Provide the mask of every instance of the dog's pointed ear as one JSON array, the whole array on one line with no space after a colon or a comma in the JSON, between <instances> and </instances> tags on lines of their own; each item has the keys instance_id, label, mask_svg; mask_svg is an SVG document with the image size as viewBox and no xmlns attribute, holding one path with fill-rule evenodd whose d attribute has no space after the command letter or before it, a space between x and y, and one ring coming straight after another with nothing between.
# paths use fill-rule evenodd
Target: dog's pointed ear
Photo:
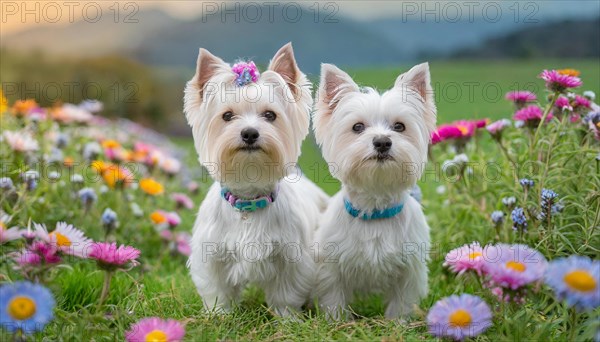
<instances>
[{"instance_id":1,"label":"dog's pointed ear","mask_svg":"<svg viewBox=\"0 0 600 342\"><path fill-rule=\"evenodd\" d=\"M334 65L330 64L322 64L321 69L321 76L318 93L317 108L319 115L329 115L333 112L343 97L350 93L360 91L358 86L349 75Z\"/></svg>"},{"instance_id":2,"label":"dog's pointed ear","mask_svg":"<svg viewBox=\"0 0 600 342\"><path fill-rule=\"evenodd\" d=\"M217 72L228 69L228 65L221 59L213 55L207 49L200 48L196 68L196 72L193 78L189 81L187 83L184 93L184 110L189 124L193 125L195 113L197 113L204 99L204 94L206 90L208 82Z\"/></svg>"},{"instance_id":3,"label":"dog's pointed ear","mask_svg":"<svg viewBox=\"0 0 600 342\"><path fill-rule=\"evenodd\" d=\"M296 98L300 89L299 81L303 75L302 74L296 63L293 48L291 42L289 42L278 50L270 62L268 69L278 73L284 80L294 95Z\"/></svg>"},{"instance_id":4,"label":"dog's pointed ear","mask_svg":"<svg viewBox=\"0 0 600 342\"><path fill-rule=\"evenodd\" d=\"M428 63L424 63L415 66L405 73L401 74L395 81L395 87L403 87L409 90L414 91L421 96L425 102L433 101L433 90L431 84L430 72Z\"/></svg>"},{"instance_id":5,"label":"dog's pointed ear","mask_svg":"<svg viewBox=\"0 0 600 342\"><path fill-rule=\"evenodd\" d=\"M207 50L200 47L197 61L196 72L194 78L197 86L200 91L201 96L207 82L221 69L228 66L223 60L218 57L213 55Z\"/></svg>"},{"instance_id":6,"label":"dog's pointed ear","mask_svg":"<svg viewBox=\"0 0 600 342\"><path fill-rule=\"evenodd\" d=\"M426 111L424 114L424 118L428 128L431 131L435 130L436 118L436 109L434 92L431 83L431 79L429 65L428 63L424 63L415 66L405 73L400 75L396 80L394 87L400 89L418 94L424 102Z\"/></svg>"}]
</instances>

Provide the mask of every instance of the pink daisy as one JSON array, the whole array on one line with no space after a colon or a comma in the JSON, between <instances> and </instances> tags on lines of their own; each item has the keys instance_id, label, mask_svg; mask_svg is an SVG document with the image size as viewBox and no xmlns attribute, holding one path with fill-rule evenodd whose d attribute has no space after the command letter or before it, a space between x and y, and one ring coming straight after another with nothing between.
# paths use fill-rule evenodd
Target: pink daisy
<instances>
[{"instance_id":1,"label":"pink daisy","mask_svg":"<svg viewBox=\"0 0 600 342\"><path fill-rule=\"evenodd\" d=\"M140 256L140 251L134 247L122 245L117 247L116 243L100 242L96 242L91 245L91 250L89 253L88 258L95 259L100 267L107 270L113 270L117 268L124 268L127 266L136 266L138 263L136 259Z\"/></svg>"},{"instance_id":2,"label":"pink daisy","mask_svg":"<svg viewBox=\"0 0 600 342\"><path fill-rule=\"evenodd\" d=\"M563 92L569 88L577 88L583 84L579 77L563 74L556 70L545 70L538 76L546 82L546 88L552 91L557 92Z\"/></svg>"},{"instance_id":3,"label":"pink daisy","mask_svg":"<svg viewBox=\"0 0 600 342\"><path fill-rule=\"evenodd\" d=\"M160 341L170 342L174 342L182 340L185 334L185 329L177 320L164 320L156 317L142 319L131 327L131 329L125 333L125 337L128 342Z\"/></svg>"},{"instance_id":4,"label":"pink daisy","mask_svg":"<svg viewBox=\"0 0 600 342\"><path fill-rule=\"evenodd\" d=\"M169 175L175 175L180 172L182 166L180 161L174 158L164 158L160 161L159 166L163 171Z\"/></svg>"},{"instance_id":5,"label":"pink daisy","mask_svg":"<svg viewBox=\"0 0 600 342\"><path fill-rule=\"evenodd\" d=\"M533 105L524 108L518 111L514 114L513 119L517 121L523 121L527 126L532 127L537 127L543 117L543 112L541 108L537 106ZM552 113L549 113L546 119L547 122L551 120L553 117Z\"/></svg>"},{"instance_id":6,"label":"pink daisy","mask_svg":"<svg viewBox=\"0 0 600 342\"><path fill-rule=\"evenodd\" d=\"M507 119L502 119L497 121L486 126L487 131L493 136L496 137L501 135L502 131L506 128L511 126L511 121Z\"/></svg>"},{"instance_id":7,"label":"pink daisy","mask_svg":"<svg viewBox=\"0 0 600 342\"><path fill-rule=\"evenodd\" d=\"M177 226L181 223L181 219L179 215L175 212L166 212L165 215L168 225L172 228L176 227Z\"/></svg>"},{"instance_id":8,"label":"pink daisy","mask_svg":"<svg viewBox=\"0 0 600 342\"><path fill-rule=\"evenodd\" d=\"M450 270L456 273L461 274L469 270L473 270L480 275L485 261L484 258L484 251L478 242L474 242L468 245L464 245L458 248L452 250L446 255L444 264L443 265L450 268Z\"/></svg>"},{"instance_id":9,"label":"pink daisy","mask_svg":"<svg viewBox=\"0 0 600 342\"><path fill-rule=\"evenodd\" d=\"M535 94L529 91L514 91L506 94L506 99L513 102L518 106L523 106L528 103L537 101L537 98Z\"/></svg>"},{"instance_id":10,"label":"pink daisy","mask_svg":"<svg viewBox=\"0 0 600 342\"><path fill-rule=\"evenodd\" d=\"M538 281L542 279L548 263L542 254L536 250L526 245L518 244L514 245L502 244L495 245L486 247L485 260L483 267L483 271L487 274L494 285L515 290L528 284Z\"/></svg>"},{"instance_id":11,"label":"pink daisy","mask_svg":"<svg viewBox=\"0 0 600 342\"><path fill-rule=\"evenodd\" d=\"M178 208L192 209L194 205L194 204L191 198L186 195L182 193L172 193L171 198L175 201Z\"/></svg>"},{"instance_id":12,"label":"pink daisy","mask_svg":"<svg viewBox=\"0 0 600 342\"><path fill-rule=\"evenodd\" d=\"M191 252L191 245L190 247L191 236L187 233L184 232L177 234L176 238L177 248L178 252L185 256L190 256Z\"/></svg>"}]
</instances>

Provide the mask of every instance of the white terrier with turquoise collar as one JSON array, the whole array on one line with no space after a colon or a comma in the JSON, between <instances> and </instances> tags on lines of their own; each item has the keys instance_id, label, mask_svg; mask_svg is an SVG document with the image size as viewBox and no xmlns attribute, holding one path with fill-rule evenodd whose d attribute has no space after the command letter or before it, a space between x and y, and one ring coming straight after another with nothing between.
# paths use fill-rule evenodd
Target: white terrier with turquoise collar
<instances>
[{"instance_id":1,"label":"white terrier with turquoise collar","mask_svg":"<svg viewBox=\"0 0 600 342\"><path fill-rule=\"evenodd\" d=\"M320 212L325 208L328 198L318 187L295 171L302 143L309 130L309 113L312 100L310 93L311 84L297 66L291 44L287 44L276 53L267 70L261 76L253 62L239 62L232 67L204 49L200 49L195 77L189 81L185 90L185 113L192 130L200 162L215 180L200 207L193 231L191 255L189 261L190 273L207 310L230 311L246 284L254 284L264 290L267 304L278 315L289 316L306 302L314 284L315 266L310 248Z\"/></svg>"},{"instance_id":2,"label":"white terrier with turquoise collar","mask_svg":"<svg viewBox=\"0 0 600 342\"><path fill-rule=\"evenodd\" d=\"M418 65L396 79L394 87L381 95L372 89L360 89L348 74L332 65L324 64L321 70L321 80L314 119L315 135L326 161L335 165L332 175L342 182L342 190L332 197L315 236L317 244L320 248L316 294L320 307L333 319L346 319L355 294L381 293L387 305L384 317L395 318L409 314L413 308L428 292L427 254L430 242L429 229L420 204L408 194L421 175L427 160L428 145L436 124L436 111L428 64Z\"/></svg>"}]
</instances>

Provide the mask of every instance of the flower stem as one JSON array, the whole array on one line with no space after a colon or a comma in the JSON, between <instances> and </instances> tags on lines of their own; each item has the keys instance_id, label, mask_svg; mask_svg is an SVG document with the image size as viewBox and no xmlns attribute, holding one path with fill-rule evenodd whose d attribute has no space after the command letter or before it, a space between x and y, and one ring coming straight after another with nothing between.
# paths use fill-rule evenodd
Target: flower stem
<instances>
[{"instance_id":1,"label":"flower stem","mask_svg":"<svg viewBox=\"0 0 600 342\"><path fill-rule=\"evenodd\" d=\"M570 313L570 323L569 336L568 340L571 341L575 341L577 335L576 331L577 319L577 313L575 308L571 308L569 309Z\"/></svg>"},{"instance_id":2,"label":"flower stem","mask_svg":"<svg viewBox=\"0 0 600 342\"><path fill-rule=\"evenodd\" d=\"M511 164L513 167L513 173L515 180L516 183L518 183L518 167L516 163L511 157L507 149L501 141L502 140L498 139L496 140L501 150L507 159Z\"/></svg>"},{"instance_id":3,"label":"flower stem","mask_svg":"<svg viewBox=\"0 0 600 342\"><path fill-rule=\"evenodd\" d=\"M544 112L541 120L535 132L533 140L533 145L531 148L537 144L537 139L542 126L544 125L549 114L556 102L560 93L561 92L554 92L552 100L547 106Z\"/></svg>"},{"instance_id":4,"label":"flower stem","mask_svg":"<svg viewBox=\"0 0 600 342\"><path fill-rule=\"evenodd\" d=\"M110 271L106 271L105 274L103 285L101 293L98 304L98 308L99 310L108 296L112 277L114 272Z\"/></svg>"}]
</instances>

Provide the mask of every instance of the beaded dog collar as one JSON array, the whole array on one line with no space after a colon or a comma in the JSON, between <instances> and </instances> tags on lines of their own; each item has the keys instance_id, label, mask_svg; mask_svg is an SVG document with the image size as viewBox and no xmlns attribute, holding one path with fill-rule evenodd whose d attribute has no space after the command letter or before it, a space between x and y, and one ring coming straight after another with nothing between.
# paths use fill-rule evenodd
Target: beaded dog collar
<instances>
[{"instance_id":1,"label":"beaded dog collar","mask_svg":"<svg viewBox=\"0 0 600 342\"><path fill-rule=\"evenodd\" d=\"M225 188L221 188L221 195L231 206L240 211L247 212L253 212L259 209L265 208L271 203L275 201L277 189L269 195L261 196L254 199L242 199L232 194L229 189Z\"/></svg>"}]
</instances>

